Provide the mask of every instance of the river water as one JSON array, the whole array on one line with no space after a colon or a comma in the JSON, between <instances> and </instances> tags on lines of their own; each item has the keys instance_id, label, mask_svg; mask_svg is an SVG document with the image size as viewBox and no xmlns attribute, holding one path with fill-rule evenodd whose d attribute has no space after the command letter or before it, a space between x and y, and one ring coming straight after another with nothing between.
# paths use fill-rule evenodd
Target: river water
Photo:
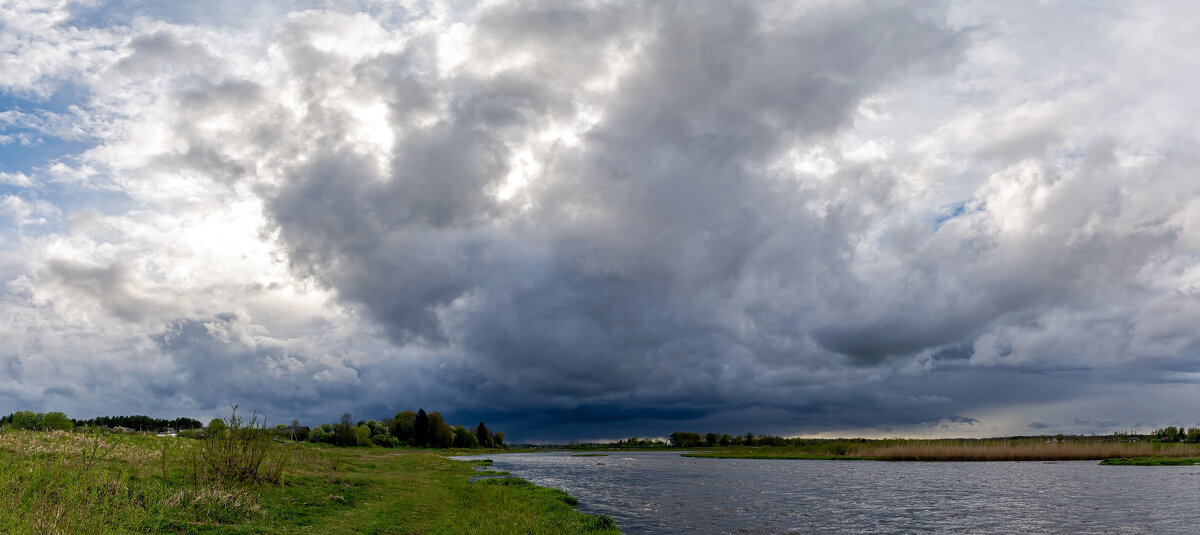
<instances>
[{"instance_id":1,"label":"river water","mask_svg":"<svg viewBox=\"0 0 1200 535\"><path fill-rule=\"evenodd\" d=\"M687 459L674 452L614 452L605 457L574 457L568 452L461 457L493 459L493 470L503 470L543 486L559 488L578 498L580 511L611 516L623 533L725 533L734 534L829 533L1200 533L1200 467L1145 467L1099 466L1095 461L1045 462L907 462Z\"/></svg>"}]
</instances>

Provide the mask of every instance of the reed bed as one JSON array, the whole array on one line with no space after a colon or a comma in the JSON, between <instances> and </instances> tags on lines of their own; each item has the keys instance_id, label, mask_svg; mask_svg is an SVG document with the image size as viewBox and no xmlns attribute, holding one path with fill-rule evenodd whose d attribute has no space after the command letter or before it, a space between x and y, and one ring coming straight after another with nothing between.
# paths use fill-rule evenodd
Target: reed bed
<instances>
[{"instance_id":1,"label":"reed bed","mask_svg":"<svg viewBox=\"0 0 1200 535\"><path fill-rule=\"evenodd\" d=\"M864 445L851 452L852 456L871 459L897 461L1042 461L1065 460L1100 460L1112 458L1147 457L1194 457L1200 455L1200 446L1193 444L1164 444L1144 442L1133 443L1093 441L1067 442L1047 442L1031 440L943 441L920 440L886 444L878 446Z\"/></svg>"}]
</instances>

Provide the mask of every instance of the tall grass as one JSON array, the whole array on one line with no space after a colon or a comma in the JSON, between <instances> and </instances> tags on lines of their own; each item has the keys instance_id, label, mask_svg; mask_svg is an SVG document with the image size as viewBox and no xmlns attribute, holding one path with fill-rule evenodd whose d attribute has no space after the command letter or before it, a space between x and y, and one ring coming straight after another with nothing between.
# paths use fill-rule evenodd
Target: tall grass
<instances>
[{"instance_id":1,"label":"tall grass","mask_svg":"<svg viewBox=\"0 0 1200 535\"><path fill-rule=\"evenodd\" d=\"M167 490L161 483L136 481L127 470L113 469L112 463L131 458L136 450L120 441L99 435L80 435L58 431L47 433L24 431L7 431L0 436L0 471L0 533L122 533L141 526L151 518L155 504L165 497Z\"/></svg>"},{"instance_id":2,"label":"tall grass","mask_svg":"<svg viewBox=\"0 0 1200 535\"><path fill-rule=\"evenodd\" d=\"M234 477L223 478L201 460L224 451L243 451L229 444L181 438L77 432L7 431L0 427L0 535L21 534L230 533L493 533L497 535L615 533L611 519L581 514L564 493L521 483L471 483L472 467L420 449L334 448L323 445L268 443L265 455L248 455L250 461L260 460L258 476L241 479L236 475L252 473L245 464L228 472ZM272 457L281 454L287 464L287 479L275 478ZM228 427L256 428L251 421ZM258 434L246 434L257 444Z\"/></svg>"}]
</instances>

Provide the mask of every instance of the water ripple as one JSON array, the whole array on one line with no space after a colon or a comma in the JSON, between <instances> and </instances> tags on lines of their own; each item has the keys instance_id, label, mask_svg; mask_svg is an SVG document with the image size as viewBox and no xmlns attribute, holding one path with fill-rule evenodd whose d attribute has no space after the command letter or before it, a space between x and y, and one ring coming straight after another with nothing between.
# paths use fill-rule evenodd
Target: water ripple
<instances>
[{"instance_id":1,"label":"water ripple","mask_svg":"<svg viewBox=\"0 0 1200 535\"><path fill-rule=\"evenodd\" d=\"M813 533L1192 533L1200 517L1196 507L1200 500L1197 471L1183 467L1138 467L1102 466L1090 461L1048 463L1034 462L942 463L899 462L695 459L679 457L677 453L639 452L606 459L604 463L560 453L493 455L493 470L503 470L541 485L559 488L578 498L581 511L612 516L624 533L666 533L792 534Z\"/></svg>"}]
</instances>

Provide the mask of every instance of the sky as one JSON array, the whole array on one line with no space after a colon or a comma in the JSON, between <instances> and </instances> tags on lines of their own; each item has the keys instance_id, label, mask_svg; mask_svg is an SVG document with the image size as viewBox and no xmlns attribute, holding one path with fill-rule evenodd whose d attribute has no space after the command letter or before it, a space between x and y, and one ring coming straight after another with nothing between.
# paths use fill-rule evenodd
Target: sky
<instances>
[{"instance_id":1,"label":"sky","mask_svg":"<svg viewBox=\"0 0 1200 535\"><path fill-rule=\"evenodd\" d=\"M232 403L276 422L330 423L347 411L364 420L422 408L467 426L482 420L516 442L604 440L687 431L818 436L987 436L1118 431L1200 423L1200 181L1200 6L1190 1L508 1L326 1L0 0L0 412L60 410L75 418L125 414L199 418L227 416Z\"/></svg>"}]
</instances>

